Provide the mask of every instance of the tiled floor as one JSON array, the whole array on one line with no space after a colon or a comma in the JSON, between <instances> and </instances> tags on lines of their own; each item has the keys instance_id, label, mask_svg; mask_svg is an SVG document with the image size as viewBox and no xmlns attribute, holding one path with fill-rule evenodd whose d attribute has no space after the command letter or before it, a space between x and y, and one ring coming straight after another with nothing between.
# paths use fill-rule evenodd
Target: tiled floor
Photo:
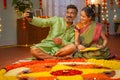
<instances>
[{"instance_id":1,"label":"tiled floor","mask_svg":"<svg viewBox=\"0 0 120 80\"><path fill-rule=\"evenodd\" d=\"M0 69L5 66L7 65L11 65L10 64L15 62L19 60L31 57L30 50L30 48L28 47L0 47ZM120 35L118 36L110 36L108 39L108 46L117 53L118 56L120 56Z\"/></svg>"}]
</instances>

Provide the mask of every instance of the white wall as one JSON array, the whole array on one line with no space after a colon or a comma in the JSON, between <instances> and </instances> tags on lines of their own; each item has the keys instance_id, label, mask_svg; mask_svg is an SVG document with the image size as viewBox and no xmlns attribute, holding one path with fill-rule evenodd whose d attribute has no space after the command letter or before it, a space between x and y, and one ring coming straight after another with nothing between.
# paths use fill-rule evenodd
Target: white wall
<instances>
[{"instance_id":1,"label":"white wall","mask_svg":"<svg viewBox=\"0 0 120 80\"><path fill-rule=\"evenodd\" d=\"M3 6L3 0L0 0L0 17L1 19L0 24L2 24L1 28L2 30L0 33L0 46L7 45L16 45L17 43L17 34L16 29L17 31L16 22L17 17L18 18L13 7L12 6L12 0L7 0L7 9L4 9ZM33 8L39 8L39 0L30 0L34 3Z\"/></svg>"},{"instance_id":2,"label":"white wall","mask_svg":"<svg viewBox=\"0 0 120 80\"><path fill-rule=\"evenodd\" d=\"M7 0L7 9L4 9L3 6L3 0L0 0L0 15L2 27L1 26L2 30L0 33L0 46L3 45L16 44L17 40L16 42L16 17L15 12L12 7L12 5L11 7L12 1L11 0Z\"/></svg>"}]
</instances>

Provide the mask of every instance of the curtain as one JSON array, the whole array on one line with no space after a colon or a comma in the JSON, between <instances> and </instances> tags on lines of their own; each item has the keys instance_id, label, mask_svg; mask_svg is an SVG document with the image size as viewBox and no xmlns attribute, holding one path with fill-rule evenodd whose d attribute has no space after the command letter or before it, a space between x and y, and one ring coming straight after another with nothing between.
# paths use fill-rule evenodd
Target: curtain
<instances>
[{"instance_id":1,"label":"curtain","mask_svg":"<svg viewBox=\"0 0 120 80\"><path fill-rule=\"evenodd\" d=\"M51 16L49 17L55 16L64 17L65 15L67 5L72 4L76 5L78 9L79 12L78 13L77 17L75 21L75 23L79 21L80 17L80 11L84 6L85 8L85 0L43 0L43 14L46 15Z\"/></svg>"}]
</instances>

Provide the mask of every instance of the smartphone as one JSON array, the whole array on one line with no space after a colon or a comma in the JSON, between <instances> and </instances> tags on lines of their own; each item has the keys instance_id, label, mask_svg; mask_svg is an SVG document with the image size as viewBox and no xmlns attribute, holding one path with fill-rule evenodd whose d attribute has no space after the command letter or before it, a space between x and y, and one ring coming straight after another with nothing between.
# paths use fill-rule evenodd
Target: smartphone
<instances>
[{"instance_id":1,"label":"smartphone","mask_svg":"<svg viewBox=\"0 0 120 80\"><path fill-rule=\"evenodd\" d=\"M29 13L28 19L29 18L33 18L33 12L26 12Z\"/></svg>"}]
</instances>

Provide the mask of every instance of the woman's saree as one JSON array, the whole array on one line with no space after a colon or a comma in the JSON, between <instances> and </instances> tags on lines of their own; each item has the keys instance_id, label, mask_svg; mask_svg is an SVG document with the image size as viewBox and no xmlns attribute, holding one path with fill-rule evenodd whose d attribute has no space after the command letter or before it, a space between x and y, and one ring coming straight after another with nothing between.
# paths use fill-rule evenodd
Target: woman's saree
<instances>
[{"instance_id":1,"label":"woman's saree","mask_svg":"<svg viewBox=\"0 0 120 80\"><path fill-rule=\"evenodd\" d=\"M103 29L102 24L98 23L92 22L90 25L79 29L80 35L79 36L79 40L80 44L85 46L87 48L96 48L96 45L102 45L103 42L100 36L101 32ZM108 48L109 47L105 47L102 49L90 50L86 51L82 51L78 50L78 51L75 55L75 57L83 58L87 58L88 60L88 58L103 59L108 59L110 55Z\"/></svg>"}]
</instances>

